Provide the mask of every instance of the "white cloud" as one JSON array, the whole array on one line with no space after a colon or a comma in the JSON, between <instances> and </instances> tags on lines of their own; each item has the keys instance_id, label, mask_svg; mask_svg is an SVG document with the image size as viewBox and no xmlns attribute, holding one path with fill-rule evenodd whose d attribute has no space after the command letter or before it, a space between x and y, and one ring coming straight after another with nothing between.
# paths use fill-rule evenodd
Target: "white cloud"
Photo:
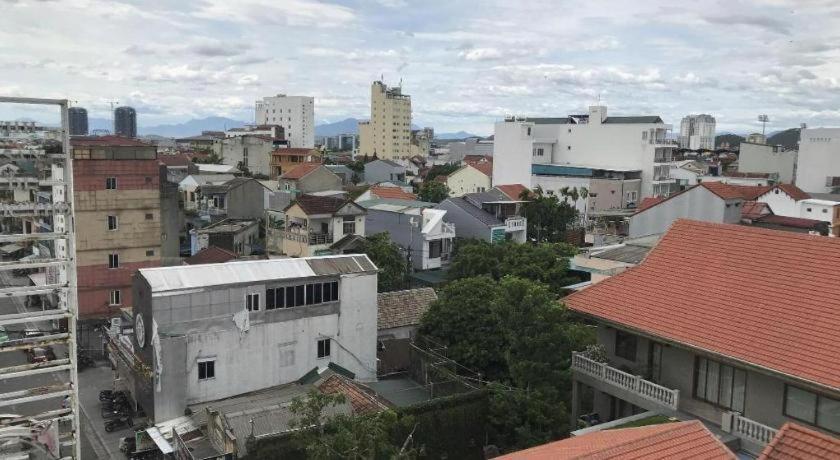
<instances>
[{"instance_id":1,"label":"white cloud","mask_svg":"<svg viewBox=\"0 0 840 460\"><path fill-rule=\"evenodd\" d=\"M350 8L336 4L306 0L240 0L236 1L222 0L204 0L203 5L198 6L194 14L198 18L250 24L270 24L294 26L333 27L344 25L354 20L357 16Z\"/></svg>"}]
</instances>

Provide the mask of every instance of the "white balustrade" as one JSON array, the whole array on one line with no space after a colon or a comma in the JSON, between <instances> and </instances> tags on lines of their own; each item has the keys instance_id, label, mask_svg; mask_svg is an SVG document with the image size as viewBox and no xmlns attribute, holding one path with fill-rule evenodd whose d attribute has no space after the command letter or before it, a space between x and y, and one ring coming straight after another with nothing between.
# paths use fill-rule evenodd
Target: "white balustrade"
<instances>
[{"instance_id":1,"label":"white balustrade","mask_svg":"<svg viewBox=\"0 0 840 460\"><path fill-rule=\"evenodd\" d=\"M678 406L679 391L665 387L643 379L641 377L620 370L603 363L595 361L582 354L575 352L572 357L572 368L576 371L581 372L637 394L642 397L676 410Z\"/></svg>"},{"instance_id":2,"label":"white balustrade","mask_svg":"<svg viewBox=\"0 0 840 460\"><path fill-rule=\"evenodd\" d=\"M778 431L777 430L745 417L743 417L736 413L728 413L723 416L732 415L731 433L739 437L747 439L760 444L768 444L774 438Z\"/></svg>"}]
</instances>

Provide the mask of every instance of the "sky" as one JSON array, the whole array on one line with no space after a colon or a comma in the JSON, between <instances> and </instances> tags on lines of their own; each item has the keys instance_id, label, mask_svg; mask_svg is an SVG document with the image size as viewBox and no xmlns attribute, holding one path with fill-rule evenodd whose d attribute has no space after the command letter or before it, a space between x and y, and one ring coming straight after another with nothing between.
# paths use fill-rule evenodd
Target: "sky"
<instances>
[{"instance_id":1,"label":"sky","mask_svg":"<svg viewBox=\"0 0 840 460\"><path fill-rule=\"evenodd\" d=\"M612 115L659 115L678 130L680 118L689 113L708 113L717 117L718 131L759 132L758 114L769 114L768 131L800 126L840 126L840 0L618 1L546 1L370 0L348 1L281 0L0 0L0 95L66 98L87 109L91 117L109 118L109 100L136 107L140 126L182 122L211 115L251 121L255 99L279 93L315 96L316 123L369 117L370 83L382 77L412 96L413 122L444 132L463 130L483 135L492 134L494 123L506 115L557 116L583 112L600 101ZM31 109L23 112L0 106L0 119L26 117L50 123L49 115Z\"/></svg>"}]
</instances>

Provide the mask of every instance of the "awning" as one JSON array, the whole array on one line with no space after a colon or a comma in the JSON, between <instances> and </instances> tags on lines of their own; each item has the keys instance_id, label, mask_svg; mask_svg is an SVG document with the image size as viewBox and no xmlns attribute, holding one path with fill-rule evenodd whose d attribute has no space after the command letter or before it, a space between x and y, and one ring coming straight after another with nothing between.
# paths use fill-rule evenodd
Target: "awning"
<instances>
[{"instance_id":1,"label":"awning","mask_svg":"<svg viewBox=\"0 0 840 460\"><path fill-rule=\"evenodd\" d=\"M169 454L174 452L174 450L168 441L165 440L163 436L160 432L157 427L151 427L146 429L146 432L157 446L163 454Z\"/></svg>"},{"instance_id":2,"label":"awning","mask_svg":"<svg viewBox=\"0 0 840 460\"><path fill-rule=\"evenodd\" d=\"M47 284L46 281L46 273L33 273L28 276L34 285L35 286L43 286Z\"/></svg>"},{"instance_id":3,"label":"awning","mask_svg":"<svg viewBox=\"0 0 840 460\"><path fill-rule=\"evenodd\" d=\"M23 249L23 247L19 245L12 243L2 246L0 246L0 251L7 254L12 254L10 253L16 252Z\"/></svg>"}]
</instances>

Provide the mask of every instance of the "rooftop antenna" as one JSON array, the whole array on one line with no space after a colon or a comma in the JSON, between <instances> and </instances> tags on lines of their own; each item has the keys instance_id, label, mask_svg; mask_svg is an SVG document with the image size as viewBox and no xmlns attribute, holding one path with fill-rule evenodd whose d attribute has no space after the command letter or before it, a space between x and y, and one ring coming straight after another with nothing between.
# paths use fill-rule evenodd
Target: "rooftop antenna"
<instances>
[{"instance_id":1,"label":"rooftop antenna","mask_svg":"<svg viewBox=\"0 0 840 460\"><path fill-rule=\"evenodd\" d=\"M767 114L763 114L758 116L758 121L763 123L762 124L762 136L766 135L765 134L765 131L766 123L769 122L769 118Z\"/></svg>"}]
</instances>

